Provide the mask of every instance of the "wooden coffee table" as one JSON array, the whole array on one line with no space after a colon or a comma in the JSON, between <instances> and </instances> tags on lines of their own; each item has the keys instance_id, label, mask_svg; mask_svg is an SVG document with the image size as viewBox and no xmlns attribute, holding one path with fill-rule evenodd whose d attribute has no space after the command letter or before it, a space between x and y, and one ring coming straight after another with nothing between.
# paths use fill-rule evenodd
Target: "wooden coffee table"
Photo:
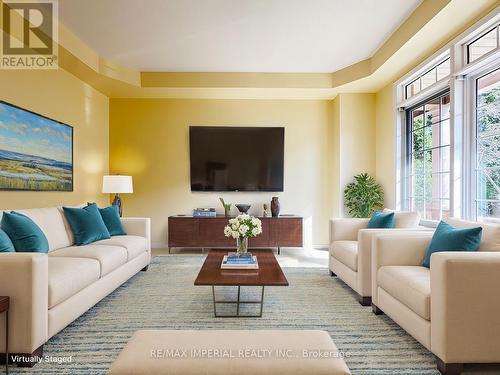
<instances>
[{"instance_id":1,"label":"wooden coffee table","mask_svg":"<svg viewBox=\"0 0 500 375\"><path fill-rule=\"evenodd\" d=\"M212 292L215 317L230 317L234 318L249 317L262 317L265 286L288 286L289 284L272 250L252 250L252 254L256 256L259 264L259 269L249 270L235 270L221 269L222 260L224 255L227 255L228 250L210 250L193 285L203 285L212 287ZM236 286L238 291L236 301L232 300L217 300L215 293L215 286ZM261 296L260 300L254 301L244 301L240 299L241 286L256 286L261 287ZM235 304L237 310L235 315L221 315L217 313L217 304ZM258 315L240 314L240 306L247 304L257 304L261 307Z\"/></svg>"}]
</instances>

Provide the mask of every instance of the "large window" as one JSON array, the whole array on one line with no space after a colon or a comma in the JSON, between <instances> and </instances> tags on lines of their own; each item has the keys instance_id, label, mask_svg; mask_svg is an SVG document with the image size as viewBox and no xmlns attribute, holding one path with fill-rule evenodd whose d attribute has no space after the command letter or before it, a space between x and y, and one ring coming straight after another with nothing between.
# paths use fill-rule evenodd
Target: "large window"
<instances>
[{"instance_id":1,"label":"large window","mask_svg":"<svg viewBox=\"0 0 500 375\"><path fill-rule=\"evenodd\" d=\"M481 77L476 80L476 145L476 215L479 220L486 218L500 218L500 68Z\"/></svg>"},{"instance_id":2,"label":"large window","mask_svg":"<svg viewBox=\"0 0 500 375\"><path fill-rule=\"evenodd\" d=\"M420 212L423 220L438 220L449 217L450 213L450 102L450 95L448 91L407 110L407 151L406 151L409 176L408 204L411 210Z\"/></svg>"}]
</instances>

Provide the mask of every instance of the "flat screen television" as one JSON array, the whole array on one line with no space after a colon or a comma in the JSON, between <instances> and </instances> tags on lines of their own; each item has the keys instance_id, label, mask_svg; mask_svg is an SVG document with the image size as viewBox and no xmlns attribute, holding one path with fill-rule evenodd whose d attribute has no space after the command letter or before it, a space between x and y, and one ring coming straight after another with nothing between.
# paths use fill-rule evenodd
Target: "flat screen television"
<instances>
[{"instance_id":1,"label":"flat screen television","mask_svg":"<svg viewBox=\"0 0 500 375\"><path fill-rule=\"evenodd\" d=\"M191 191L257 191L276 192L283 191L284 171L284 127L261 127L191 126L189 130Z\"/></svg>"}]
</instances>

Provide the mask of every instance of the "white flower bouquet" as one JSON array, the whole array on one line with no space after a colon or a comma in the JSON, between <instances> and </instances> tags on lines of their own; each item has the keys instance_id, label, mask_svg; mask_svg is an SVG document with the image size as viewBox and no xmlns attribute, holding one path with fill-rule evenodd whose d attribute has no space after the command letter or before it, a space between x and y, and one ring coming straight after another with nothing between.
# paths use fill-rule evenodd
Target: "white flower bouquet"
<instances>
[{"instance_id":1,"label":"white flower bouquet","mask_svg":"<svg viewBox=\"0 0 500 375\"><path fill-rule=\"evenodd\" d=\"M237 240L238 253L242 254L247 252L248 246L248 238L257 236L262 233L262 224L259 219L254 217L247 214L242 214L234 218L230 219L227 226L224 229L224 233L226 237L231 237Z\"/></svg>"}]
</instances>

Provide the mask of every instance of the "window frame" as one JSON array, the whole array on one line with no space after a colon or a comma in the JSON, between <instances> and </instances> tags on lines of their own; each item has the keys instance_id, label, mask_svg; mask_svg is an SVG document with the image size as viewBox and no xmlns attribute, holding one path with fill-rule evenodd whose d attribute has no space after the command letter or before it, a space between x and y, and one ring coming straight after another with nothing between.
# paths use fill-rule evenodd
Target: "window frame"
<instances>
[{"instance_id":1,"label":"window frame","mask_svg":"<svg viewBox=\"0 0 500 375\"><path fill-rule=\"evenodd\" d=\"M500 7L497 7L481 20L458 36L394 84L394 96L395 110L394 115L396 126L396 195L394 205L397 210L407 210L411 209L409 198L409 174L407 140L407 110L435 97L449 89L450 93L450 160L450 217L459 217L471 220L476 220L476 191L477 183L475 167L476 92L473 83L478 78L490 72L500 68ZM406 98L406 87L446 60L450 57L450 74L409 98ZM497 29L497 47L471 62L468 61L468 46L493 30ZM428 226L437 226L437 221L422 220L420 224Z\"/></svg>"},{"instance_id":2,"label":"window frame","mask_svg":"<svg viewBox=\"0 0 500 375\"><path fill-rule=\"evenodd\" d=\"M466 178L469 182L469 186L465 191L464 197L467 204L466 218L474 221L478 221L477 210L477 185L478 181L477 162L477 80L495 71L500 69L500 61L497 64L489 65L467 76L466 81L467 99L466 103L467 113L467 124L468 128L466 140L468 156L467 160L468 170ZM493 218L489 218L484 221L500 221L500 219Z\"/></svg>"},{"instance_id":3,"label":"window frame","mask_svg":"<svg viewBox=\"0 0 500 375\"><path fill-rule=\"evenodd\" d=\"M405 173L404 180L405 189L406 191L404 197L405 202L403 207L408 210L412 209L412 197L410 192L411 190L411 178L412 164L411 157L412 153L411 150L412 142L409 134L412 132L412 121L411 112L417 108L422 106L438 98L448 95L450 95L450 108L451 106L451 95L450 88L448 87L412 105L411 107L405 108L405 112L404 116L405 120L405 139L404 150L405 148L404 156L405 160L404 173ZM449 173L450 205L450 217L452 210L452 205L451 200L453 187L452 182L452 172L453 164L451 161L451 151L453 147L453 140L450 133L450 170L445 173ZM438 221L426 219L421 219L421 224L428 226L433 226ZM448 121L450 121L450 132L451 130L451 113ZM440 196L439 201L444 199ZM444 147L440 145L437 147L441 148ZM440 119L439 123L444 121Z\"/></svg>"}]
</instances>

